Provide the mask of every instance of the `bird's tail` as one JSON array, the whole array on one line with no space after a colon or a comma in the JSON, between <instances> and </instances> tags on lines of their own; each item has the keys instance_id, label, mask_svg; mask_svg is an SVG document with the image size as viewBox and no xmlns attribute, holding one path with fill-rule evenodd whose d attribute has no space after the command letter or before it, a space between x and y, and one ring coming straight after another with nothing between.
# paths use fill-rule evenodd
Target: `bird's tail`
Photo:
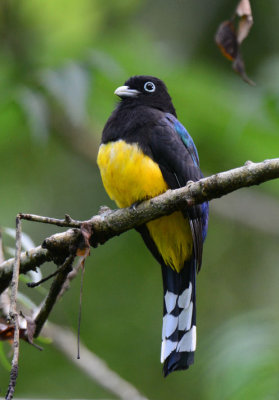
<instances>
[{"instance_id":1,"label":"bird's tail","mask_svg":"<svg viewBox=\"0 0 279 400\"><path fill-rule=\"evenodd\" d=\"M161 362L164 364L163 369L164 377L173 371L187 369L194 361L194 353L196 346L196 264L194 258L190 260L185 262L184 268L178 273L166 265L162 265L162 269L164 292L164 301L163 320L162 337Z\"/></svg>"}]
</instances>

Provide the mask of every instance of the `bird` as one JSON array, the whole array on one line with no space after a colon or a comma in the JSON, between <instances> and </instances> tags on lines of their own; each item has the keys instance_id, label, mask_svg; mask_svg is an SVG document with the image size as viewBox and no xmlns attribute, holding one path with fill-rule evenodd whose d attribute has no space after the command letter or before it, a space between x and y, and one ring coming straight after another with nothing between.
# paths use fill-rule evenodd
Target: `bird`
<instances>
[{"instance_id":1,"label":"bird","mask_svg":"<svg viewBox=\"0 0 279 400\"><path fill-rule=\"evenodd\" d=\"M200 167L198 153L192 138L186 129L177 118L176 111L164 82L158 78L147 75L137 75L130 78L114 92L120 99L104 127L97 158L97 162L105 190L119 208L136 207L143 201L163 193L169 189L174 189L185 186L189 181L197 181L203 177ZM143 224L136 228L141 235L147 247L161 266L163 282L163 318L161 352L161 361L165 378L173 371L188 369L194 361L194 353L196 349L196 274L201 269L203 245L207 233L209 209L208 201L199 205L195 205Z\"/></svg>"}]
</instances>

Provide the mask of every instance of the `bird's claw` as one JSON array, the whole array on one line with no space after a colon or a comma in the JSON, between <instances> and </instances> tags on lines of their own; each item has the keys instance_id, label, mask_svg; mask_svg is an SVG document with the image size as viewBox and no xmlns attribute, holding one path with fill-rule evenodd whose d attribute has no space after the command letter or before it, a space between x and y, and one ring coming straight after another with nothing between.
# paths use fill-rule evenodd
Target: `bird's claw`
<instances>
[{"instance_id":1,"label":"bird's claw","mask_svg":"<svg viewBox=\"0 0 279 400\"><path fill-rule=\"evenodd\" d=\"M141 205L142 201L136 201L136 202L132 204L129 208L130 210L135 211L136 211L136 210L140 203Z\"/></svg>"}]
</instances>

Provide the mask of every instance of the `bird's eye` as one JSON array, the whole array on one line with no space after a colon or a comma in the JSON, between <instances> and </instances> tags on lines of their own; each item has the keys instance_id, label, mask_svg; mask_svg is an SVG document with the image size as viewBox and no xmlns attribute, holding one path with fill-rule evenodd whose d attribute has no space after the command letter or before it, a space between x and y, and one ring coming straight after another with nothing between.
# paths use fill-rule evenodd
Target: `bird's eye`
<instances>
[{"instance_id":1,"label":"bird's eye","mask_svg":"<svg viewBox=\"0 0 279 400\"><path fill-rule=\"evenodd\" d=\"M149 81L145 83L144 86L144 90L148 92L154 92L156 88L155 84L153 82Z\"/></svg>"}]
</instances>

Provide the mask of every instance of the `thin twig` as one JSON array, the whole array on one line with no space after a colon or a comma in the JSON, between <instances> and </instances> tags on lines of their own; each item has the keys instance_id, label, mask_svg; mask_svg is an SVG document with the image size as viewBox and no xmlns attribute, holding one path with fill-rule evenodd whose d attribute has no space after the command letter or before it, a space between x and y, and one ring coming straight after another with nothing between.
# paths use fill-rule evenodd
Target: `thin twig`
<instances>
[{"instance_id":1,"label":"thin twig","mask_svg":"<svg viewBox=\"0 0 279 400\"><path fill-rule=\"evenodd\" d=\"M27 285L30 288L34 288L38 286L47 281L58 274L60 270L61 267L56 270L56 271L49 275L39 281L35 282L27 282L26 286Z\"/></svg>"},{"instance_id":2,"label":"thin twig","mask_svg":"<svg viewBox=\"0 0 279 400\"><path fill-rule=\"evenodd\" d=\"M78 221L73 219L67 214L65 214L65 218L63 219L52 218L48 217L40 216L33 214L21 213L20 215L21 219L27 220L29 221L43 223L50 224L62 227L80 228L82 221Z\"/></svg>"},{"instance_id":3,"label":"thin twig","mask_svg":"<svg viewBox=\"0 0 279 400\"><path fill-rule=\"evenodd\" d=\"M14 263L13 274L11 285L10 309L9 316L10 320L13 322L14 326L13 354L12 365L10 375L10 380L8 390L6 396L6 400L10 400L13 398L18 372L19 348L19 321L18 314L16 308L17 296L19 277L20 264L21 248L21 220L19 216L17 216L16 221L16 254Z\"/></svg>"},{"instance_id":4,"label":"thin twig","mask_svg":"<svg viewBox=\"0 0 279 400\"><path fill-rule=\"evenodd\" d=\"M48 294L38 314L35 319L36 328L35 329L34 337L38 336L53 307L61 290L69 272L70 272L72 268L72 264L76 255L71 255L68 256L63 264L60 268L60 270L52 284Z\"/></svg>"}]
</instances>

